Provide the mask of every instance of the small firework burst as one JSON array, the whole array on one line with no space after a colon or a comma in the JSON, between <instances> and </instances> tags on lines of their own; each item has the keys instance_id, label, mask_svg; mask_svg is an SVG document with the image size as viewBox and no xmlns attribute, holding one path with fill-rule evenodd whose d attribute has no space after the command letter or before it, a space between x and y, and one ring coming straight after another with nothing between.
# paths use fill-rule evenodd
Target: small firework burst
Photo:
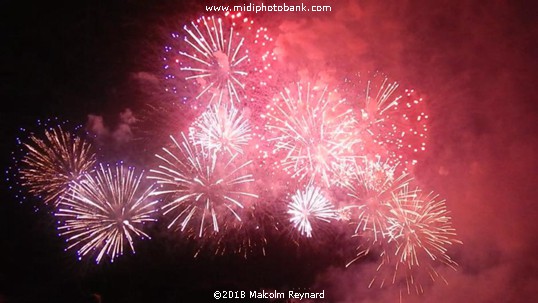
<instances>
[{"instance_id":1,"label":"small firework burst","mask_svg":"<svg viewBox=\"0 0 538 303\"><path fill-rule=\"evenodd\" d=\"M47 204L57 205L62 195L67 189L70 183L79 179L83 174L92 170L96 162L95 155L92 151L90 143L75 135L63 130L61 126L57 126L46 130L43 137L33 134L28 139L28 143L21 143L25 154L19 164L18 174L21 181L21 185L27 188L30 193L37 197L41 198Z\"/></svg>"},{"instance_id":2,"label":"small firework burst","mask_svg":"<svg viewBox=\"0 0 538 303\"><path fill-rule=\"evenodd\" d=\"M135 169L118 166L112 168L101 165L94 173L86 174L80 180L72 182L66 195L61 198L56 215L60 220L58 229L61 236L65 237L70 244L67 249L75 248L80 258L87 255L96 254L95 261L99 263L107 255L113 263L115 258L123 254L124 247L127 243L134 254L134 237L149 238L142 230L145 223L154 221L155 206L158 201L151 199L152 187L142 186L143 174L136 174Z\"/></svg>"},{"instance_id":3,"label":"small firework burst","mask_svg":"<svg viewBox=\"0 0 538 303\"><path fill-rule=\"evenodd\" d=\"M168 228L175 227L190 234L196 234L199 238L205 234L218 233L221 229L223 224L241 224L241 216L246 204L251 202L259 196L250 192L248 186L255 179L247 171L251 161L242 162L235 153L232 157L222 153L209 153L193 143L182 133L182 141L178 142L172 137L173 149L163 148L164 155L155 155L163 163L156 169L152 169L149 178L154 180L162 187L154 194L167 196L163 208L165 216L170 214L173 218Z\"/></svg>"},{"instance_id":4,"label":"small firework burst","mask_svg":"<svg viewBox=\"0 0 538 303\"><path fill-rule=\"evenodd\" d=\"M248 144L252 137L249 122L239 110L232 106L216 105L210 107L196 120L191 128L191 136L195 145L198 145L209 152L226 152L232 155L236 153L243 154L243 148Z\"/></svg>"},{"instance_id":5,"label":"small firework burst","mask_svg":"<svg viewBox=\"0 0 538 303\"><path fill-rule=\"evenodd\" d=\"M288 205L288 213L290 216L290 221L295 229L297 229L301 235L308 237L312 237L313 228L313 224L318 221L329 222L336 217L335 214L335 209L328 199L323 196L320 188L310 185L306 187L304 191L299 190L291 197L291 201Z\"/></svg>"}]
</instances>

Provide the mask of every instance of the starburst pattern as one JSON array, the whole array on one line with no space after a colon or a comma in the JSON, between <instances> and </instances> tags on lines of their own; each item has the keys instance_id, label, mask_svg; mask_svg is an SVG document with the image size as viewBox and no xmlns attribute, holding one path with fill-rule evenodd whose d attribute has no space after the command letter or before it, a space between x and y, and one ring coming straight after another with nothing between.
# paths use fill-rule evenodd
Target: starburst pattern
<instances>
[{"instance_id":1,"label":"starburst pattern","mask_svg":"<svg viewBox=\"0 0 538 303\"><path fill-rule=\"evenodd\" d=\"M290 221L300 234L308 237L312 237L313 225L317 221L329 222L336 217L334 207L327 198L324 197L320 188L309 185L306 187L304 191L299 190L291 197L291 201L288 205L288 213L290 216Z\"/></svg>"},{"instance_id":2,"label":"starburst pattern","mask_svg":"<svg viewBox=\"0 0 538 303\"><path fill-rule=\"evenodd\" d=\"M350 205L345 208L352 212L351 221L356 223L355 233L367 238L368 243L374 243L386 237L388 232L387 228L392 206L390 202L398 196L401 188L408 185L411 180L408 174L404 173L395 178L394 176L395 166L389 166L385 163L382 163L378 157L376 162L363 157L360 165L357 164L353 176L348 183L344 184L343 188L347 191L347 195L352 199Z\"/></svg>"},{"instance_id":3,"label":"starburst pattern","mask_svg":"<svg viewBox=\"0 0 538 303\"><path fill-rule=\"evenodd\" d=\"M37 197L41 198L47 204L57 205L62 195L66 190L71 182L79 179L81 175L92 170L96 161L94 152L92 152L90 143L77 136L63 130L61 126L45 130L44 137L41 137L36 134L32 134L27 143L22 143L24 149L26 153L20 162L19 175L22 185L27 188L30 193Z\"/></svg>"},{"instance_id":4,"label":"starburst pattern","mask_svg":"<svg viewBox=\"0 0 538 303\"><path fill-rule=\"evenodd\" d=\"M219 152L223 151L232 155L238 153L242 154L245 147L252 138L250 124L246 118L239 110L232 106L228 107L223 105L219 106L214 105L210 107L196 120L191 128L191 134L194 144L202 147L202 149L212 152Z\"/></svg>"},{"instance_id":5,"label":"starburst pattern","mask_svg":"<svg viewBox=\"0 0 538 303\"><path fill-rule=\"evenodd\" d=\"M85 174L82 179L71 183L68 193L61 198L56 215L60 220L58 229L61 236L65 237L70 244L67 249L76 248L80 257L96 253L95 259L98 264L107 255L112 262L117 257L123 254L124 246L128 244L132 252L135 252L133 241L135 237L146 238L150 237L142 230L145 223L155 221L154 216L157 201L150 198L153 186L143 186L143 174L137 175L134 169L121 166L112 168L101 165L93 174Z\"/></svg>"},{"instance_id":6,"label":"starburst pattern","mask_svg":"<svg viewBox=\"0 0 538 303\"><path fill-rule=\"evenodd\" d=\"M163 148L163 155L156 155L162 164L156 169L152 169L149 178L154 180L163 187L154 193L157 195L166 195L166 201L163 207L164 215L170 215L174 217L168 227L175 227L201 237L206 233L219 233L222 224L238 224L242 221L241 214L246 204L259 196L248 190L248 184L254 181L252 174L246 172L251 161L241 162L237 155L228 157L221 153L209 153L193 143L182 133L182 141L178 142L175 138L171 137L173 144L172 149Z\"/></svg>"},{"instance_id":7,"label":"starburst pattern","mask_svg":"<svg viewBox=\"0 0 538 303\"><path fill-rule=\"evenodd\" d=\"M320 180L328 185L333 184L333 175L339 171L334 168L347 161L352 161L354 157L352 150L353 145L357 142L352 135L355 122L351 114L351 109L345 107L345 100L338 98L336 92L329 92L327 87L321 88L315 87L311 89L309 84L305 87L298 83L295 90L285 89L269 108L267 115L266 129L268 133L267 141L274 143L274 153L282 153L283 159L280 161L283 169L293 177L310 182Z\"/></svg>"},{"instance_id":8,"label":"starburst pattern","mask_svg":"<svg viewBox=\"0 0 538 303\"><path fill-rule=\"evenodd\" d=\"M275 57L268 45L272 40L267 34L267 29L262 27L255 28L253 20L246 18L235 18L236 15L228 15L222 17L214 16L203 16L183 27L184 34L172 33L172 38L179 41L176 46L169 45L165 47L165 70L167 70L167 80L173 80L178 76L193 81L201 88L196 100L208 94L210 102L227 102L236 103L247 99L245 91L250 88L248 84L260 78L270 66ZM168 89L176 93L179 89L173 85ZM259 80L256 86L265 85L266 80ZM179 68L179 74L175 70Z\"/></svg>"},{"instance_id":9,"label":"starburst pattern","mask_svg":"<svg viewBox=\"0 0 538 303\"><path fill-rule=\"evenodd\" d=\"M432 193L425 195L418 189L410 189L408 184L398 190L390 202L390 214L387 220L387 239L372 249L364 252L362 256L372 252L377 252L379 257L379 263L374 276L370 282L369 288L376 284L382 287L388 284L394 284L409 293L414 292L421 295L424 291L423 283L433 283L439 280L448 283L438 270L439 266L447 266L455 271L458 265L448 254L449 247L462 241L457 240L455 231L452 226L450 217L443 200L437 200L437 196Z\"/></svg>"}]
</instances>

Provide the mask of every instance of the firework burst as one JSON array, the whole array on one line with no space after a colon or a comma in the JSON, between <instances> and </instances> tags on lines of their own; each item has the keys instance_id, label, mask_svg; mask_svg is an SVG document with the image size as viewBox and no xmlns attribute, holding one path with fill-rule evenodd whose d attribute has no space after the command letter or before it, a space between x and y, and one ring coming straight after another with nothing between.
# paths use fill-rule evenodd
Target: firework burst
<instances>
[{"instance_id":1,"label":"firework burst","mask_svg":"<svg viewBox=\"0 0 538 303\"><path fill-rule=\"evenodd\" d=\"M273 105L268 107L266 127L268 141L274 144L273 153L281 153L283 158L280 162L282 168L294 178L311 182L320 180L329 186L341 178L333 178L339 166L348 161L352 161L354 157L352 151L353 145L357 142L352 134L355 121L351 114L351 109L345 109L345 99L337 99L337 92L329 92L326 87L321 89L317 87L311 89L309 84L305 89L301 84L297 84L297 90L285 89L285 93L281 93L279 98L275 99Z\"/></svg>"},{"instance_id":2,"label":"firework burst","mask_svg":"<svg viewBox=\"0 0 538 303\"><path fill-rule=\"evenodd\" d=\"M196 120L191 128L191 136L195 145L200 145L202 149L211 152L219 152L223 151L232 155L236 153L243 154L243 149L252 138L250 124L248 120L243 115L239 110L232 106L227 106L222 105L218 106L211 106Z\"/></svg>"},{"instance_id":3,"label":"firework burst","mask_svg":"<svg viewBox=\"0 0 538 303\"><path fill-rule=\"evenodd\" d=\"M206 94L210 96L210 102L216 101L220 103L225 100L235 103L247 99L245 92L251 86L265 86L266 81L255 82L254 79L260 79L276 58L268 46L272 40L267 34L267 29L262 27L255 28L253 20L235 15L228 14L222 17L211 16L209 17L203 16L183 27L184 35L173 33L172 38L179 41L176 48L170 45L165 47L165 70L167 71L166 80L173 80L177 77L193 80L201 89L196 99ZM178 88L173 85L169 89L177 94ZM254 51L248 47L262 49L258 51Z\"/></svg>"},{"instance_id":4,"label":"firework burst","mask_svg":"<svg viewBox=\"0 0 538 303\"><path fill-rule=\"evenodd\" d=\"M290 216L290 221L293 225L293 227L299 231L301 235L308 237L312 237L313 228L313 224L318 221L326 222L328 223L336 217L334 208L328 199L323 196L320 188L309 185L305 189L304 191L299 190L291 197L291 201L288 205L288 213Z\"/></svg>"},{"instance_id":5,"label":"firework burst","mask_svg":"<svg viewBox=\"0 0 538 303\"><path fill-rule=\"evenodd\" d=\"M63 130L60 126L45 130L44 139L32 133L27 143L21 143L26 153L20 162L18 174L21 180L21 184L28 189L30 193L42 199L47 204L57 205L61 196L66 190L71 182L78 180L83 174L92 170L95 163L95 154L91 151L91 147L90 143L77 136Z\"/></svg>"},{"instance_id":6,"label":"firework burst","mask_svg":"<svg viewBox=\"0 0 538 303\"><path fill-rule=\"evenodd\" d=\"M455 229L451 226L451 220L443 200L437 200L437 196L432 194L425 195L418 189L410 190L408 185L404 185L392 196L390 214L387 220L387 237L375 245L361 252L361 257L374 252L378 252L379 264L374 275L369 284L369 288L377 284L381 288L388 284L395 285L409 294L413 291L421 295L424 291L423 283L433 283L440 279L446 283L446 279L441 275L438 269L444 265L456 271L457 263L448 256L448 248L457 243L462 244L456 237Z\"/></svg>"},{"instance_id":7,"label":"firework burst","mask_svg":"<svg viewBox=\"0 0 538 303\"><path fill-rule=\"evenodd\" d=\"M387 221L390 215L391 208L390 201L399 195L400 189L408 184L411 180L407 174L403 173L398 177L394 177L395 166L391 166L385 163L381 162L379 157L374 161L364 157L360 166L356 164L355 172L349 182L344 184L343 188L347 191L347 195L352 199L351 205L344 207L352 212L351 221L356 221L356 226L355 233L370 237L374 243L387 235Z\"/></svg>"},{"instance_id":8,"label":"firework burst","mask_svg":"<svg viewBox=\"0 0 538 303\"><path fill-rule=\"evenodd\" d=\"M134 237L149 238L147 234L142 231L143 225L147 222L156 221L153 217L157 201L150 198L153 190L152 186L147 187L142 185L143 174L137 175L134 169L116 165L115 169L101 165L93 174L85 174L81 180L72 182L66 195L62 196L56 215L60 220L58 229L61 236L65 237L70 244L67 249L76 248L80 258L93 253L97 254L95 259L98 264L106 254L113 263L115 258L123 254L124 247L127 243L134 254Z\"/></svg>"},{"instance_id":9,"label":"firework burst","mask_svg":"<svg viewBox=\"0 0 538 303\"><path fill-rule=\"evenodd\" d=\"M254 181L253 176L245 172L251 161L241 162L237 155L229 157L221 153L209 153L190 141L182 134L183 141L179 142L172 137L173 149L163 148L164 155L156 155L162 163L157 169L153 169L149 178L154 180L163 187L154 195L165 195L169 198L163 207L165 216L169 214L174 217L168 227L177 227L182 231L202 237L206 233L219 233L222 224L239 224L242 220L241 216L246 204L259 196L248 191L248 184Z\"/></svg>"},{"instance_id":10,"label":"firework burst","mask_svg":"<svg viewBox=\"0 0 538 303\"><path fill-rule=\"evenodd\" d=\"M389 243L392 243L394 263L402 266L395 266L394 277L400 269L404 272L407 291L410 292L410 288L414 286L417 293L422 293L422 287L418 278L413 273L415 268L422 267L433 283L440 278L446 283L445 279L435 269L436 264L445 265L455 270L458 264L447 254L449 247L456 243L462 243L456 239L456 231L452 226L450 214L447 210L444 200L439 200L437 195L430 193L425 195L417 189L407 195L407 199L393 199L394 205L391 211L393 215L389 220Z\"/></svg>"}]
</instances>

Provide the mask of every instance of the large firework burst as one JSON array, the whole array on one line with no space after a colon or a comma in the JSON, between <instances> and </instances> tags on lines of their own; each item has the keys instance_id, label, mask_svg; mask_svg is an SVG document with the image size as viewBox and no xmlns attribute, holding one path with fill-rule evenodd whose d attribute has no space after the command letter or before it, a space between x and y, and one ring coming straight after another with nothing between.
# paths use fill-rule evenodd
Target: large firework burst
<instances>
[{"instance_id":1,"label":"large firework burst","mask_svg":"<svg viewBox=\"0 0 538 303\"><path fill-rule=\"evenodd\" d=\"M354 156L352 151L353 145L357 142L352 134L355 123L350 109L346 108L344 99L339 99L336 92L329 92L327 87L321 88L315 87L311 88L309 84L305 87L298 83L296 89L285 89L268 109L266 127L267 133L267 140L274 144L273 152L277 153L281 152L283 159L280 161L283 169L293 177L300 180L315 181L321 181L328 185L332 184L340 178L333 178L339 167L344 162L353 160Z\"/></svg>"},{"instance_id":2,"label":"large firework burst","mask_svg":"<svg viewBox=\"0 0 538 303\"><path fill-rule=\"evenodd\" d=\"M131 251L135 252L133 241L135 237L150 237L142 231L144 223L154 221L155 205L157 201L150 198L153 187L142 186L143 174L136 174L135 169L118 166L112 168L101 165L93 174L85 174L82 179L71 183L68 193L61 198L56 215L60 220L58 229L61 236L65 236L69 244L68 249L75 248L80 257L95 253L95 259L98 264L106 254L112 262L118 256L123 254L124 246L128 243Z\"/></svg>"},{"instance_id":3,"label":"large firework burst","mask_svg":"<svg viewBox=\"0 0 538 303\"><path fill-rule=\"evenodd\" d=\"M418 293L422 292L421 282L414 274L414 269L421 267L431 280L441 279L446 282L436 269L436 265L445 265L455 270L457 265L447 253L450 246L456 243L461 243L456 237L456 232L452 226L450 214L447 210L444 200L440 200L432 193L424 194L417 189L407 195L408 199L393 199L394 205L391 211L393 215L389 220L389 241L392 245L393 261L402 267L395 266L395 276L401 269L405 277L406 285L408 292L412 285Z\"/></svg>"},{"instance_id":4,"label":"large firework burst","mask_svg":"<svg viewBox=\"0 0 538 303\"><path fill-rule=\"evenodd\" d=\"M275 58L272 50L267 47L272 39L266 35L267 29L262 27L254 28L253 20L235 15L228 14L222 17L210 16L203 16L183 27L184 34L172 33L172 38L179 41L177 46L165 46L165 68L167 72L166 78L173 81L177 77L181 77L187 80L194 80L200 89L197 99L206 94L210 96L210 102L216 100L220 103L227 100L233 103L248 99L244 90L250 87L247 83L252 82L265 72ZM168 89L174 92L178 92L178 88L173 85ZM252 51L253 48L268 49L264 51ZM265 81L260 81L254 85L264 85Z\"/></svg>"},{"instance_id":5,"label":"large firework burst","mask_svg":"<svg viewBox=\"0 0 538 303\"><path fill-rule=\"evenodd\" d=\"M26 153L20 162L18 174L21 180L21 184L28 189L30 193L42 199L47 204L57 205L61 196L66 190L71 182L79 179L81 175L92 170L95 163L95 154L91 151L91 147L90 143L75 135L63 130L61 126L57 126L46 130L43 138L33 133L29 138L28 143L21 143Z\"/></svg>"},{"instance_id":6,"label":"large firework burst","mask_svg":"<svg viewBox=\"0 0 538 303\"><path fill-rule=\"evenodd\" d=\"M241 220L241 213L247 203L258 196L247 189L248 183L253 182L253 176L245 172L251 161L241 162L237 154L229 157L222 153L209 153L197 145L195 145L182 133L182 141L178 142L175 138L171 137L173 144L173 149L163 148L164 154L156 157L163 163L156 169L152 169L149 178L154 180L163 187L154 193L158 195L166 195L167 199L163 207L165 215L171 214L173 218L168 228L177 227L182 231L202 237L205 232L219 233L222 224L239 224Z\"/></svg>"}]
</instances>

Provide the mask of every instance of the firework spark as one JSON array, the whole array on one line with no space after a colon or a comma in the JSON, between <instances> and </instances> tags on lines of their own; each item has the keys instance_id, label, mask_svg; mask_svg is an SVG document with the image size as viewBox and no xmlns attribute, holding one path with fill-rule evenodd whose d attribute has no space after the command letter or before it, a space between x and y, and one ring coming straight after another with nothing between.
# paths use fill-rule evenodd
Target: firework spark
<instances>
[{"instance_id":1,"label":"firework spark","mask_svg":"<svg viewBox=\"0 0 538 303\"><path fill-rule=\"evenodd\" d=\"M380 156L376 155L374 160L369 159L369 157L362 157L362 164L357 170L357 177L362 183L366 190L369 190L381 192L386 190L393 184L395 180L395 176L397 165L391 165L386 161L382 162Z\"/></svg>"},{"instance_id":2,"label":"firework spark","mask_svg":"<svg viewBox=\"0 0 538 303\"><path fill-rule=\"evenodd\" d=\"M91 150L91 145L79 137L65 131L59 126L45 131L45 137L41 138L35 135L31 135L28 143L23 143L26 154L20 162L19 175L23 186L28 188L28 191L32 194L43 199L46 204L51 204L56 206L59 201L61 196L66 190L71 182L79 179L81 175L92 170L95 163L95 155Z\"/></svg>"},{"instance_id":3,"label":"firework spark","mask_svg":"<svg viewBox=\"0 0 538 303\"><path fill-rule=\"evenodd\" d=\"M335 218L335 211L333 206L328 199L323 196L320 188L309 185L305 189L304 191L299 190L291 197L291 201L288 205L288 214L291 216L290 221L299 232L307 237L312 237L312 233L313 229L312 224L317 221L329 222Z\"/></svg>"},{"instance_id":4,"label":"firework spark","mask_svg":"<svg viewBox=\"0 0 538 303\"><path fill-rule=\"evenodd\" d=\"M205 150L212 152L218 152L223 151L232 155L236 153L243 154L243 149L248 143L252 137L250 125L249 121L241 114L239 110L232 106L227 106L222 105L218 106L211 106L196 120L191 128L191 136L194 140L194 144L199 145Z\"/></svg>"},{"instance_id":5,"label":"firework spark","mask_svg":"<svg viewBox=\"0 0 538 303\"><path fill-rule=\"evenodd\" d=\"M240 214L245 207L245 203L253 198L259 198L256 194L249 192L245 187L254 180L253 176L244 172L251 162L238 163L239 159L237 155L227 157L221 153L208 153L190 141L183 133L181 144L172 137L173 149L163 148L164 156L156 155L159 160L163 162L157 169L153 169L149 178L154 180L163 187L160 191L155 191L155 195L166 195L170 197L164 206L164 214L176 213L168 228L177 226L183 231L187 230L193 232L191 225L198 226L197 236L201 238L210 225L213 233L218 233L221 228L221 224L239 224L242 220Z\"/></svg>"},{"instance_id":6,"label":"firework spark","mask_svg":"<svg viewBox=\"0 0 538 303\"><path fill-rule=\"evenodd\" d=\"M407 165L413 165L417 163L418 155L426 149L428 126L428 116L425 109L425 103L413 89L401 89L397 82L389 82L388 77L376 74L368 80L361 92L357 95L355 90L353 99L360 99L359 105L360 111L356 111L359 128L362 130L362 140L365 144L369 150L379 154L383 149L386 153L385 157L390 157L391 164L400 163ZM351 80L347 80L353 85L356 83Z\"/></svg>"},{"instance_id":7,"label":"firework spark","mask_svg":"<svg viewBox=\"0 0 538 303\"><path fill-rule=\"evenodd\" d=\"M260 53L254 52L246 47L260 47L264 50L272 39L266 35L267 29L262 27L254 29L253 21L246 18L240 18L229 14L221 18L213 16L207 17L203 16L183 27L186 36L172 34L173 39L181 39L177 51L171 46L165 46L165 68L168 72L166 80L175 80L177 67L186 80L194 80L201 88L196 100L206 94L210 95L210 102L216 100L219 104L224 100L228 100L233 103L242 101L246 99L245 89L249 88L247 83L251 82L268 69L275 57L271 49ZM177 92L177 88L173 85L169 90ZM264 85L266 81L261 81L255 85ZM241 34L239 28L243 29Z\"/></svg>"},{"instance_id":8,"label":"firework spark","mask_svg":"<svg viewBox=\"0 0 538 303\"><path fill-rule=\"evenodd\" d=\"M320 89L316 87L311 89L309 84L305 89L301 84L297 84L297 90L285 89L285 93L281 93L280 98L274 100L273 106L269 106L266 125L268 136L267 140L274 143L274 153L283 152L282 168L293 177L311 182L320 179L329 186L341 178L332 178L337 171L336 167L347 161L352 161L354 157L352 151L352 146L357 142L352 134L355 121L351 114L351 109L345 109L344 100L335 98L336 92L328 92L327 87Z\"/></svg>"},{"instance_id":9,"label":"firework spark","mask_svg":"<svg viewBox=\"0 0 538 303\"><path fill-rule=\"evenodd\" d=\"M217 233L212 234L199 240L200 245L195 255L196 258L201 252L209 252L215 255L223 255L227 253L236 254L241 256L246 259L251 256L256 255L266 255L266 247L268 243L268 239L273 233L278 232L278 227L273 213L268 209L269 205L258 202L245 209L243 216L241 218L241 222L238 226L226 225Z\"/></svg>"},{"instance_id":10,"label":"firework spark","mask_svg":"<svg viewBox=\"0 0 538 303\"><path fill-rule=\"evenodd\" d=\"M158 201L150 199L153 190L152 186L146 187L141 184L143 178L142 174L137 175L134 169L116 165L114 169L102 165L92 174L85 174L81 180L72 183L68 192L60 201L56 215L60 219L59 234L65 237L70 244L67 249L76 248L80 258L93 252L97 254L95 259L98 264L106 254L113 263L115 258L123 254L124 247L127 241L132 252L135 252L133 241L134 237L149 238L142 230L144 223L154 221L153 215L155 211L155 206Z\"/></svg>"}]
</instances>

